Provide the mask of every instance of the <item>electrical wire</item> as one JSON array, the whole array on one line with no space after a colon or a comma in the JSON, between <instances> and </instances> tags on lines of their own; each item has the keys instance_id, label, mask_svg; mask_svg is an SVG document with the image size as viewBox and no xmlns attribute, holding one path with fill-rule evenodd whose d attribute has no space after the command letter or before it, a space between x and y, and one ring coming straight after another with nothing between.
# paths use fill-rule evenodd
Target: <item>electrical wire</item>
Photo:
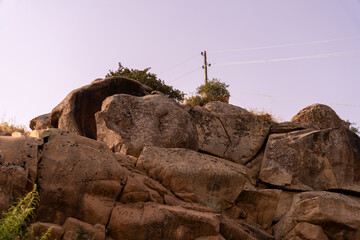
<instances>
[{"instance_id":1,"label":"electrical wire","mask_svg":"<svg viewBox=\"0 0 360 240\"><path fill-rule=\"evenodd\" d=\"M306 56L295 57L285 58L271 59L259 60L249 61L229 62L219 63L211 64L214 66L219 66L236 65L249 64L264 63L273 62L288 61L301 60L310 59L314 59L330 57L336 57L353 55L358 54L360 53L360 49L355 51L351 51L337 52L325 54L312 55Z\"/></svg>"},{"instance_id":2,"label":"electrical wire","mask_svg":"<svg viewBox=\"0 0 360 240\"><path fill-rule=\"evenodd\" d=\"M354 36L352 37L340 38L324 40L315 41L300 43L293 43L287 44L275 45L259 47L248 48L236 49L225 50L213 51L207 51L210 53L218 53L237 52L255 50L270 49L274 48L289 47L298 46L311 45L325 43L340 41L347 40L359 39L360 37L360 36Z\"/></svg>"},{"instance_id":3,"label":"electrical wire","mask_svg":"<svg viewBox=\"0 0 360 240\"><path fill-rule=\"evenodd\" d=\"M309 101L309 99L294 98L290 98L274 96L265 94L258 93L245 91L239 91L239 90L236 92L242 92L240 93L246 94L258 96L275 99L279 100L283 100L297 102L302 102ZM341 103L328 102L322 104L330 105L334 105L346 107L353 107L360 108L360 105L348 104ZM312 101L315 102L317 101Z\"/></svg>"},{"instance_id":4,"label":"electrical wire","mask_svg":"<svg viewBox=\"0 0 360 240\"><path fill-rule=\"evenodd\" d=\"M172 83L184 77L197 71L201 69L201 67L198 67L194 69L178 77L177 78L170 81L168 81L168 83Z\"/></svg>"},{"instance_id":5,"label":"electrical wire","mask_svg":"<svg viewBox=\"0 0 360 240\"><path fill-rule=\"evenodd\" d=\"M160 74L162 74L175 68L193 59L197 56L199 56L199 54L195 54L197 55L194 55L191 57L183 61L168 68L159 73Z\"/></svg>"}]
</instances>

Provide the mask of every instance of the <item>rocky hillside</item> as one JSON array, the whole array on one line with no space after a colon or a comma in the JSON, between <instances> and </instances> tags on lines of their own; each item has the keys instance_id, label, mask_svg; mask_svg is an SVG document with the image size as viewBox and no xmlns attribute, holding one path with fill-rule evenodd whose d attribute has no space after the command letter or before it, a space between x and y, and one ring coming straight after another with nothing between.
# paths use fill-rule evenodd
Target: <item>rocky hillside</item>
<instances>
[{"instance_id":1,"label":"rocky hillside","mask_svg":"<svg viewBox=\"0 0 360 240\"><path fill-rule=\"evenodd\" d=\"M52 112L33 119L30 125L33 130L30 137L19 134L0 137L0 211L6 210L11 203L32 189L34 182L38 185L41 201L36 213L36 225L42 231L53 225L51 239L75 239L80 229L90 239L102 240L183 239L211 240L232 239L276 239L317 240L360 239L360 138L348 129L346 125L331 108L317 103L302 110L289 122L277 123L271 122L242 108L221 102L212 102L204 106L191 108L182 106L158 92L153 92L146 86L127 78L111 77L96 80L89 85L72 91Z\"/></svg>"}]
</instances>

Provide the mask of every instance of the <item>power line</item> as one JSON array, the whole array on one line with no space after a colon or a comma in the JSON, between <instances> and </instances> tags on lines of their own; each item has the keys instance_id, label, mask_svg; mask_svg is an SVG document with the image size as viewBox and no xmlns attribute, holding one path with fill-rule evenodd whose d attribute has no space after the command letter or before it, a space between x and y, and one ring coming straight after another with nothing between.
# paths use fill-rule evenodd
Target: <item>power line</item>
<instances>
[{"instance_id":1,"label":"power line","mask_svg":"<svg viewBox=\"0 0 360 240\"><path fill-rule=\"evenodd\" d=\"M360 53L360 50L355 50L357 51L349 51L339 52L324 54L313 55L296 57L285 58L271 59L260 60L250 61L229 62L221 63L216 63L212 65L221 66L234 65L251 64L262 63L273 62L288 61L301 60L310 59L314 59L330 57L336 57L353 55L358 54Z\"/></svg>"},{"instance_id":2,"label":"power line","mask_svg":"<svg viewBox=\"0 0 360 240\"><path fill-rule=\"evenodd\" d=\"M168 81L168 83L172 83L188 75L197 71L201 69L201 67L198 67L194 69L178 77L177 78L170 81Z\"/></svg>"},{"instance_id":3,"label":"power line","mask_svg":"<svg viewBox=\"0 0 360 240\"><path fill-rule=\"evenodd\" d=\"M275 48L288 47L299 46L308 45L312 45L324 43L334 42L338 41L347 40L359 39L360 37L360 36L353 36L355 37L340 38L324 40L315 41L300 43L295 43L276 45L266 46L249 48L235 49L226 50L212 51L208 51L211 53L218 53L237 52L254 50L270 49Z\"/></svg>"},{"instance_id":4,"label":"power line","mask_svg":"<svg viewBox=\"0 0 360 240\"><path fill-rule=\"evenodd\" d=\"M198 54L194 55L191 57L187 59L172 66L159 73L160 74L162 74L175 68L189 61L198 56Z\"/></svg>"},{"instance_id":5,"label":"power line","mask_svg":"<svg viewBox=\"0 0 360 240\"><path fill-rule=\"evenodd\" d=\"M253 92L243 91L239 90L236 92L240 92L246 94L258 96L274 99L281 100L300 102L309 101L309 99L295 98L291 98L281 97L264 94ZM323 104L330 105L334 105L346 107L353 107L360 108L360 105L348 104L340 103L328 102ZM317 101L312 101L315 102Z\"/></svg>"}]
</instances>

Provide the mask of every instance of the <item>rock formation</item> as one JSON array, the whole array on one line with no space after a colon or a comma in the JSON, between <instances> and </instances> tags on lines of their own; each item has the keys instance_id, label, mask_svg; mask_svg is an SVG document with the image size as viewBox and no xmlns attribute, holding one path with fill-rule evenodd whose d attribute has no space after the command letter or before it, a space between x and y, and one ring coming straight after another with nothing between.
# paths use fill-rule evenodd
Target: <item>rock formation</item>
<instances>
[{"instance_id":1,"label":"rock formation","mask_svg":"<svg viewBox=\"0 0 360 240\"><path fill-rule=\"evenodd\" d=\"M52 110L51 115L51 125L56 128L60 128L91 138L96 139L96 126L94 114L101 109L102 102L109 96L121 93L130 94L136 96L142 96L150 94L151 90L148 86L144 85L137 81L131 79L118 77L111 77L103 79L98 79L94 81L89 85L84 86L69 93L63 101Z\"/></svg>"},{"instance_id":2,"label":"rock formation","mask_svg":"<svg viewBox=\"0 0 360 240\"><path fill-rule=\"evenodd\" d=\"M336 128L344 126L346 126L346 123L342 120L340 118L333 109L330 108L330 107L323 104L313 104L303 109L292 118L291 121L294 122L311 123L316 125L321 129L332 128Z\"/></svg>"},{"instance_id":3,"label":"rock formation","mask_svg":"<svg viewBox=\"0 0 360 240\"><path fill-rule=\"evenodd\" d=\"M143 239L178 239L217 240L232 239L319 240L360 240L360 138L349 130L332 109L324 105L313 105L302 110L290 122L273 123L242 108L221 102L212 102L202 107L185 107L159 93L150 95L150 89L134 80L114 77L95 81L91 84L73 91L50 114L33 119L31 125L34 130L30 136L0 136L0 210L6 210L11 203L32 189L33 184L37 183L41 199L33 225L37 235L53 226L50 239L94 239L98 240Z\"/></svg>"},{"instance_id":4,"label":"rock formation","mask_svg":"<svg viewBox=\"0 0 360 240\"><path fill-rule=\"evenodd\" d=\"M191 120L191 116L173 100L161 94L149 95L143 97L139 97L123 94L119 94L109 97L104 100L101 110L95 114L97 129L98 140L105 142L112 150L124 153L130 155L138 156L144 146L152 146L168 148L185 148L197 150L198 146L198 138L195 127Z\"/></svg>"}]
</instances>

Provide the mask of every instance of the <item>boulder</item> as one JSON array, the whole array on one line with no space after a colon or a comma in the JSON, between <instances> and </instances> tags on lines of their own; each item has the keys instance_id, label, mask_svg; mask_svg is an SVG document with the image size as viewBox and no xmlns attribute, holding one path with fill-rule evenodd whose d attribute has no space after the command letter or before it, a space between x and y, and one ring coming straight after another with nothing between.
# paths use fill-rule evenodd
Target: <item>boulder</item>
<instances>
[{"instance_id":1,"label":"boulder","mask_svg":"<svg viewBox=\"0 0 360 240\"><path fill-rule=\"evenodd\" d=\"M96 140L96 124L94 116L96 112L100 111L103 100L112 95L122 93L138 96L142 96L150 94L151 90L149 87L135 80L122 77L107 77L109 78L95 80L91 84L84 86L69 93L63 101L52 110L51 115L51 125L56 128L61 128Z\"/></svg>"},{"instance_id":2,"label":"boulder","mask_svg":"<svg viewBox=\"0 0 360 240\"><path fill-rule=\"evenodd\" d=\"M221 102L211 102L202 107L197 106L188 112L192 115L199 137L199 150L239 163L244 164L253 159L261 149L268 135L270 127L270 123L259 116L253 114L242 108Z\"/></svg>"},{"instance_id":3,"label":"boulder","mask_svg":"<svg viewBox=\"0 0 360 240\"><path fill-rule=\"evenodd\" d=\"M139 240L145 239L164 240L170 239L179 240L187 239L208 240L237 239L243 239L254 240L258 239L269 240L273 238L264 232L256 229L248 225L234 222L223 216L214 213L202 212L187 209L177 206L170 206L153 203L139 203L123 205L119 204L113 209L108 226L108 235L111 239L118 240L125 239L130 240L134 239Z\"/></svg>"},{"instance_id":4,"label":"boulder","mask_svg":"<svg viewBox=\"0 0 360 240\"><path fill-rule=\"evenodd\" d=\"M122 168L111 151L105 144L61 129L49 129L51 130L33 131L32 135L37 137L43 140L43 156L39 164L38 177L38 181L41 203L37 211L37 217L40 221L61 224L69 217L74 217L80 220L93 224L99 223L105 225L109 218L110 214L126 180L126 170Z\"/></svg>"},{"instance_id":5,"label":"boulder","mask_svg":"<svg viewBox=\"0 0 360 240\"><path fill-rule=\"evenodd\" d=\"M159 183L150 178L146 175L134 172L129 172L127 181L120 198L119 201L123 203L128 203L145 202L149 201L164 204L164 195L167 194L172 195L170 191L169 191L163 186Z\"/></svg>"},{"instance_id":6,"label":"boulder","mask_svg":"<svg viewBox=\"0 0 360 240\"><path fill-rule=\"evenodd\" d=\"M290 209L278 223L274 227L274 235L275 239L283 239L298 224L296 223L304 222L316 225L321 226L325 233L329 239L339 239L337 238L333 238L333 236L346 232L346 235L355 236L360 228L360 198L347 196L343 194L330 192L316 191L314 192L305 192L294 195L293 201ZM354 238L340 238L343 239L356 239ZM299 228L294 232L299 231ZM318 227L318 232L321 232ZM306 230L300 230L303 232Z\"/></svg>"},{"instance_id":7,"label":"boulder","mask_svg":"<svg viewBox=\"0 0 360 240\"><path fill-rule=\"evenodd\" d=\"M37 171L38 162L40 158L40 154L38 154L38 144L41 142L27 136L14 137L6 136L1 136L0 139L0 206L0 212L7 210L10 204L33 189L33 184L35 183L37 175Z\"/></svg>"},{"instance_id":8,"label":"boulder","mask_svg":"<svg viewBox=\"0 0 360 240\"><path fill-rule=\"evenodd\" d=\"M183 149L169 149L153 147L145 147L137 162L136 168L148 174L151 178L155 179L181 199L197 202L214 209L219 212L227 208L232 205L244 189L250 186L246 167L234 163L223 159L212 156L199 153L191 150Z\"/></svg>"},{"instance_id":9,"label":"boulder","mask_svg":"<svg viewBox=\"0 0 360 240\"><path fill-rule=\"evenodd\" d=\"M317 125L320 129L333 128L339 128L345 126L346 128L346 123L342 120L340 118L333 109L326 105L322 104L313 104L303 109L296 114L291 120L291 122L295 122L310 123Z\"/></svg>"},{"instance_id":10,"label":"boulder","mask_svg":"<svg viewBox=\"0 0 360 240\"><path fill-rule=\"evenodd\" d=\"M105 236L106 232L105 227L104 225L98 224L92 225L85 222L80 221L77 219L73 218L69 217L71 218L67 218L63 226L65 232L63 237L62 240L86 239L97 240L105 240Z\"/></svg>"},{"instance_id":11,"label":"boulder","mask_svg":"<svg viewBox=\"0 0 360 240\"><path fill-rule=\"evenodd\" d=\"M252 225L257 225L262 227L263 229L270 230L278 204L281 192L281 190L273 189L262 189L258 190L246 190L242 192L236 201L236 206L241 213L239 217L245 219L246 222Z\"/></svg>"},{"instance_id":12,"label":"boulder","mask_svg":"<svg viewBox=\"0 0 360 240\"><path fill-rule=\"evenodd\" d=\"M328 238L321 227L316 225L305 222L300 222L294 227L290 233L286 236L284 240L296 240L296 239L300 240L304 239L309 240L328 240Z\"/></svg>"},{"instance_id":13,"label":"boulder","mask_svg":"<svg viewBox=\"0 0 360 240\"><path fill-rule=\"evenodd\" d=\"M51 128L54 127L51 124L51 115L49 112L48 114L44 114L34 118L30 121L30 126L29 124L30 129L35 130L39 130Z\"/></svg>"},{"instance_id":14,"label":"boulder","mask_svg":"<svg viewBox=\"0 0 360 240\"><path fill-rule=\"evenodd\" d=\"M196 129L191 120L191 116L173 100L161 94L151 95L139 97L123 94L119 94L107 98L103 103L101 111L96 114L97 131L98 139L105 142L112 150L131 155L138 156L144 146L152 146L168 148L185 148L197 150L198 141Z\"/></svg>"},{"instance_id":15,"label":"boulder","mask_svg":"<svg viewBox=\"0 0 360 240\"><path fill-rule=\"evenodd\" d=\"M108 235L115 240L125 239L130 240L134 239L139 240L146 239L150 240L171 239L177 240L188 239L195 239L199 237L218 236L219 232L220 222L213 213L203 213L191 210L184 209L176 206L169 206L152 203L149 202L144 204L140 203L123 205L119 204L113 209L108 227Z\"/></svg>"},{"instance_id":16,"label":"boulder","mask_svg":"<svg viewBox=\"0 0 360 240\"><path fill-rule=\"evenodd\" d=\"M272 134L269 138L266 148L260 172L260 179L264 182L285 189L308 191L315 190L333 190L350 191L360 193L360 138L348 129L344 128L317 130L302 130L294 132L282 134Z\"/></svg>"}]
</instances>

